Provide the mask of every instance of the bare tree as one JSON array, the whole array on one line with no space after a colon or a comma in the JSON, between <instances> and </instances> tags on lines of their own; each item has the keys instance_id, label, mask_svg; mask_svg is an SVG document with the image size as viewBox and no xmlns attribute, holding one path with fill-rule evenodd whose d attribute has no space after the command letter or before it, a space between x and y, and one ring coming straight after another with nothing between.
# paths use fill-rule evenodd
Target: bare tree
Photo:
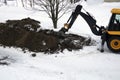
<instances>
[{"instance_id":1,"label":"bare tree","mask_svg":"<svg viewBox=\"0 0 120 80\"><path fill-rule=\"evenodd\" d=\"M30 7L34 7L34 0L29 0L30 4Z\"/></svg>"},{"instance_id":2,"label":"bare tree","mask_svg":"<svg viewBox=\"0 0 120 80\"><path fill-rule=\"evenodd\" d=\"M83 0L70 0L71 3L75 3Z\"/></svg>"},{"instance_id":3,"label":"bare tree","mask_svg":"<svg viewBox=\"0 0 120 80\"><path fill-rule=\"evenodd\" d=\"M7 5L7 0L4 0L4 4Z\"/></svg>"},{"instance_id":4,"label":"bare tree","mask_svg":"<svg viewBox=\"0 0 120 80\"><path fill-rule=\"evenodd\" d=\"M23 8L24 7L28 6L27 5L28 0L21 0Z\"/></svg>"},{"instance_id":5,"label":"bare tree","mask_svg":"<svg viewBox=\"0 0 120 80\"><path fill-rule=\"evenodd\" d=\"M33 8L34 6L34 0L21 0L22 4L23 7L28 8Z\"/></svg>"},{"instance_id":6,"label":"bare tree","mask_svg":"<svg viewBox=\"0 0 120 80\"><path fill-rule=\"evenodd\" d=\"M35 3L33 4L36 5L40 7L39 9L40 11L44 11L48 14L51 19L53 23L54 28L57 28L57 23L60 18L65 14L68 9L67 7L69 7L70 3L69 4L70 0L33 0L35 1L31 1ZM35 10L35 7L34 8Z\"/></svg>"},{"instance_id":7,"label":"bare tree","mask_svg":"<svg viewBox=\"0 0 120 80\"><path fill-rule=\"evenodd\" d=\"M23 8L24 7L24 3L23 0L21 0L22 4Z\"/></svg>"}]
</instances>

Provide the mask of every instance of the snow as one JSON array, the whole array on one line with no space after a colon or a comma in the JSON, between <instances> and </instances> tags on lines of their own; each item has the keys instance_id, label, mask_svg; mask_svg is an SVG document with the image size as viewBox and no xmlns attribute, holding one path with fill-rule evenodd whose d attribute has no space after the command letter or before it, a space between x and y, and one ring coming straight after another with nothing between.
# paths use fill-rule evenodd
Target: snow
<instances>
[{"instance_id":1,"label":"snow","mask_svg":"<svg viewBox=\"0 0 120 80\"><path fill-rule=\"evenodd\" d=\"M99 4L104 2L104 0L87 0L87 4L90 5Z\"/></svg>"},{"instance_id":2,"label":"snow","mask_svg":"<svg viewBox=\"0 0 120 80\"><path fill-rule=\"evenodd\" d=\"M101 53L98 51L96 51L96 47L94 46L90 46L92 47L85 47L84 50L76 51L68 52L70 51L65 50L64 53L50 55L46 54L37 54L37 57L32 57L28 54L30 53L24 54L19 50L17 50L13 48L4 48L6 49L0 48L0 50L3 54L4 52L4 56L8 56L12 58L13 60L9 66L0 66L0 79L3 80L25 80L27 79L32 80L80 80L102 80L119 80L120 76L120 68L119 59L120 55L110 53L104 52L106 53ZM8 61L10 61L9 59Z\"/></svg>"},{"instance_id":3,"label":"snow","mask_svg":"<svg viewBox=\"0 0 120 80\"><path fill-rule=\"evenodd\" d=\"M115 54L108 50L106 46L105 47L105 52L103 53L100 52L96 49L100 46L98 45L100 44L93 46L84 46L84 48L77 51L71 51L65 50L62 52L54 54L50 54L36 53L37 57L33 57L30 55L35 53L31 52L23 53L21 49L17 48L13 48L5 47L7 48L0 47L0 58L7 56L8 58L5 60L10 64L8 65L0 65L0 80L119 80L120 78L120 56L119 54ZM5 20L12 19L20 19L28 17L30 17L34 19L39 20L41 23L42 28L44 28L53 29L51 21L45 13L31 10L27 10L21 7L9 6L1 6L0 9L0 22L5 22ZM103 3L95 5L89 5L85 3L81 3L87 11L94 15L97 21L97 24L101 26L101 25L105 26L109 23L109 19L111 15L110 10L115 7L120 9L120 2L112 3ZM89 27L85 21L79 16L78 18L71 29L70 29L68 33L73 33L86 36L89 36L93 38L97 41L97 43L100 43L100 37L94 35L89 28ZM71 13L66 13L60 20L58 24L58 29L60 29L67 20L69 17Z\"/></svg>"}]
</instances>

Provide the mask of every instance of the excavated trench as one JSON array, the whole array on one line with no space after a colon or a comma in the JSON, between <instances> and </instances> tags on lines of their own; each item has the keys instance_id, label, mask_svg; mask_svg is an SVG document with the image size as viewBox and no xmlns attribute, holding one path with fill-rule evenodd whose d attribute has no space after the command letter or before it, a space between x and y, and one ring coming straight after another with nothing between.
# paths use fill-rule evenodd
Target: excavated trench
<instances>
[{"instance_id":1,"label":"excavated trench","mask_svg":"<svg viewBox=\"0 0 120 80\"><path fill-rule=\"evenodd\" d=\"M67 49L71 51L74 50L82 49L84 45L85 46L93 45L91 44L92 42L91 38L88 38L81 36L73 34L68 34L60 35L59 32L58 32L51 30L44 30L40 29L41 25L40 27L40 22L30 18L24 18L26 19L16 20L7 20L6 23L0 23L0 45L4 47L18 47L22 49L24 51L28 50L34 52L39 52L52 53L60 51L64 51L62 50Z\"/></svg>"}]
</instances>

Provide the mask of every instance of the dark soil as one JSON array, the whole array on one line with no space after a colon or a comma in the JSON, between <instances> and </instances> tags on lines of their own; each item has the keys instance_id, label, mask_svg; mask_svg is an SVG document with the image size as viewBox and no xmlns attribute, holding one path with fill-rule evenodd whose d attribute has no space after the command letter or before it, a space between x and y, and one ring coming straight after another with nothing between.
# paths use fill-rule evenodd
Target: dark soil
<instances>
[{"instance_id":1,"label":"dark soil","mask_svg":"<svg viewBox=\"0 0 120 80\"><path fill-rule=\"evenodd\" d=\"M71 50L75 50L82 49L83 46L86 45L91 45L91 40L92 39L81 36L73 34L66 34L62 35L58 32L56 32L52 30L44 30L40 29L40 22L30 18L24 18L26 19L18 20L9 20L5 22L7 23L0 23L0 42L1 46L7 47L5 46L12 47L20 47L24 52L27 48L27 50L35 52L39 52L52 53L59 51L64 51L62 50L67 49L71 51Z\"/></svg>"}]
</instances>

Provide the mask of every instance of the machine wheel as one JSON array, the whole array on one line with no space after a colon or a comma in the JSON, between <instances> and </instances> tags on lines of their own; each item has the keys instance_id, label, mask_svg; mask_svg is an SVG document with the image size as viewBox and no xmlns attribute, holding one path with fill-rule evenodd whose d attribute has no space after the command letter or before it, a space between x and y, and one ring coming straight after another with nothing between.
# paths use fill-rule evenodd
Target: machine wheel
<instances>
[{"instance_id":1,"label":"machine wheel","mask_svg":"<svg viewBox=\"0 0 120 80\"><path fill-rule=\"evenodd\" d=\"M117 53L120 52L120 35L119 37L117 36L113 36L109 38L107 42L107 45L109 49L113 52Z\"/></svg>"}]
</instances>

